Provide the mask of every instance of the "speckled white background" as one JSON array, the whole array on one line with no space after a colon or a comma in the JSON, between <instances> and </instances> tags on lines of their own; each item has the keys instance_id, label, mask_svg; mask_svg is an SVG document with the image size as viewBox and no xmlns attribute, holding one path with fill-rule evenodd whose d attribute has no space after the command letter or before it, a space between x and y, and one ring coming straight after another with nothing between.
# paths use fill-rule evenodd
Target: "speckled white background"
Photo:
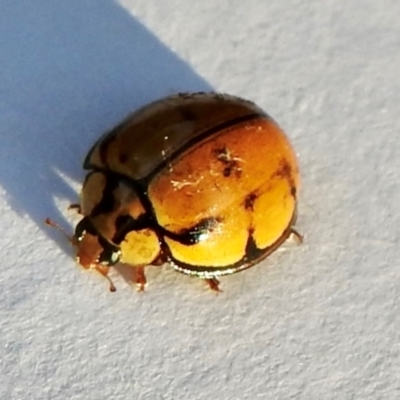
<instances>
[{"instance_id":1,"label":"speckled white background","mask_svg":"<svg viewBox=\"0 0 400 400\"><path fill-rule=\"evenodd\" d=\"M0 0L0 259L0 399L114 399L342 399L400 399L400 245L399 201L400 143L400 3L396 0L308 0L247 0L160 1L152 0ZM303 179L298 228L307 236L304 246L288 245L257 267L222 280L224 292L218 296L206 290L203 283L167 269L149 269L150 286L145 294L139 294L123 280L114 275L119 291L111 295L101 277L80 270L72 260L72 251L58 233L43 226L43 219L48 215L70 229L74 219L65 207L75 200L84 174L80 164L92 141L126 114L149 101L177 91L214 89L253 99L273 116L289 135L300 157Z\"/></svg>"}]
</instances>

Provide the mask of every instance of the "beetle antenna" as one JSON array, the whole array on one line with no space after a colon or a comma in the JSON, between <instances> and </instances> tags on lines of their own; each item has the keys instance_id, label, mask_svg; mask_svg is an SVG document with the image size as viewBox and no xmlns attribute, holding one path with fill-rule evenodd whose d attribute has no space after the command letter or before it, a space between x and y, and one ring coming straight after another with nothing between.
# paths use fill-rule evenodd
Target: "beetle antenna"
<instances>
[{"instance_id":1,"label":"beetle antenna","mask_svg":"<svg viewBox=\"0 0 400 400\"><path fill-rule=\"evenodd\" d=\"M75 243L75 242L72 236L68 234L64 228L63 228L58 224L54 221L49 218L46 218L45 220L45 224L53 228L55 228L59 230L67 239L70 243L74 245Z\"/></svg>"}]
</instances>

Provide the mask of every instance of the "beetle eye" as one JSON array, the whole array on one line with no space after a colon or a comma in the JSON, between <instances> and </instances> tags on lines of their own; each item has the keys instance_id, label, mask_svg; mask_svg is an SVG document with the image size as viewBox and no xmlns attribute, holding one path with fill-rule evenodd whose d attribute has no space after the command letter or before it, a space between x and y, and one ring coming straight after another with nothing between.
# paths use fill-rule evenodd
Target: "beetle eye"
<instances>
[{"instance_id":1,"label":"beetle eye","mask_svg":"<svg viewBox=\"0 0 400 400\"><path fill-rule=\"evenodd\" d=\"M77 225L75 229L75 238L79 241L81 241L84 235L87 233L91 234L95 236L97 235L97 233L88 217L84 217Z\"/></svg>"},{"instance_id":2,"label":"beetle eye","mask_svg":"<svg viewBox=\"0 0 400 400\"><path fill-rule=\"evenodd\" d=\"M104 250L103 250L99 257L98 262L99 263L106 266L112 266L119 262L121 253L120 250L114 250L110 251L110 249L106 249Z\"/></svg>"},{"instance_id":3,"label":"beetle eye","mask_svg":"<svg viewBox=\"0 0 400 400\"><path fill-rule=\"evenodd\" d=\"M121 254L121 253L120 249L116 246L113 245L101 237L99 237L99 241L103 249L98 259L98 263L108 266L112 266L119 262Z\"/></svg>"}]
</instances>

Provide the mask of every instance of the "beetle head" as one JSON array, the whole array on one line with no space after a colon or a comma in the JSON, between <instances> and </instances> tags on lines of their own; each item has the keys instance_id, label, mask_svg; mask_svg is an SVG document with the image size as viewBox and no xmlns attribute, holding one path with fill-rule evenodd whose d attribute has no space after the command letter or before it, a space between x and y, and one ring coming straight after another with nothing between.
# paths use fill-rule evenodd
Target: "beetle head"
<instances>
[{"instance_id":1,"label":"beetle head","mask_svg":"<svg viewBox=\"0 0 400 400\"><path fill-rule=\"evenodd\" d=\"M72 241L77 249L76 261L84 268L92 268L98 265L107 266L105 267L112 266L119 262L121 254L121 249L108 241L101 235L97 231L88 217L84 217L76 226L75 233Z\"/></svg>"},{"instance_id":2,"label":"beetle head","mask_svg":"<svg viewBox=\"0 0 400 400\"><path fill-rule=\"evenodd\" d=\"M69 242L77 248L77 253L76 260L81 266L87 269L94 269L101 273L108 281L110 285L110 291L112 292L117 291L111 279L107 276L109 267L115 264L119 261L120 251L116 246L109 243L96 232L86 217L77 225L75 235L71 236L59 225L49 218L45 218L45 223L50 226L59 230L65 235ZM85 230L85 225L89 226L89 231Z\"/></svg>"}]
</instances>

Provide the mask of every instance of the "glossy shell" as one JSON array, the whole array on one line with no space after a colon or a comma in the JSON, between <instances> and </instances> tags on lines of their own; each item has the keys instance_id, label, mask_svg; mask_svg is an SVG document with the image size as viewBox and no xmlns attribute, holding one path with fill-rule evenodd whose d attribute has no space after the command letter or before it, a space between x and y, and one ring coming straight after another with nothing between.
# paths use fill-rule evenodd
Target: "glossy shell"
<instances>
[{"instance_id":1,"label":"glossy shell","mask_svg":"<svg viewBox=\"0 0 400 400\"><path fill-rule=\"evenodd\" d=\"M84 184L81 201L82 213L90 218L96 229L107 241L121 249L121 261L134 265L144 265L167 262L182 272L208 278L235 272L250 266L267 256L287 239L295 220L299 175L296 157L286 136L274 121L253 103L231 96L212 93L178 94L138 110L97 142L89 152L84 163L84 168L91 170Z\"/></svg>"}]
</instances>

